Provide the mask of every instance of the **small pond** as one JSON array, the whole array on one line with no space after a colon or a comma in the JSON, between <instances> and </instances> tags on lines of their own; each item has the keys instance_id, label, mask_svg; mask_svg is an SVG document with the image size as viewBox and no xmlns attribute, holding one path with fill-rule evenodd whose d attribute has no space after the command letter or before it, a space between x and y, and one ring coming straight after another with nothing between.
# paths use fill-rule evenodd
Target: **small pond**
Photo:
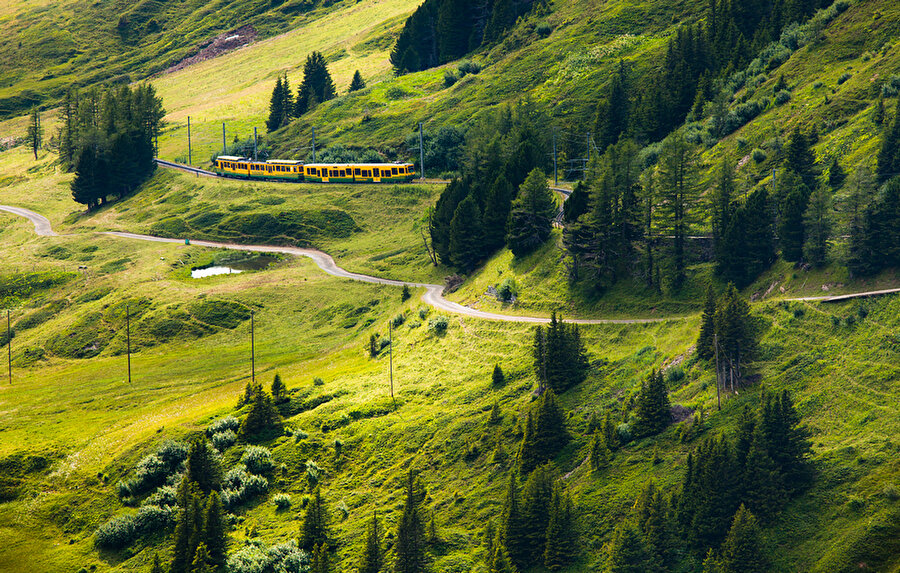
<instances>
[{"instance_id":1,"label":"small pond","mask_svg":"<svg viewBox=\"0 0 900 573\"><path fill-rule=\"evenodd\" d=\"M254 271L263 270L279 258L277 256L269 255L253 255L249 257L245 254L230 253L230 254L217 258L214 263L201 267L191 268L191 278L202 278L219 275L228 274L238 274L247 271Z\"/></svg>"}]
</instances>

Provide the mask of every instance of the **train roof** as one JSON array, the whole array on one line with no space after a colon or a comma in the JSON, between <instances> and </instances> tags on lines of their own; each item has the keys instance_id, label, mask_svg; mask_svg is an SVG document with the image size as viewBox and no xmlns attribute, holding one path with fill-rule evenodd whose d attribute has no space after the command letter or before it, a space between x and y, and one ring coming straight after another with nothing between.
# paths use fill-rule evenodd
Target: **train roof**
<instances>
[{"instance_id":1,"label":"train roof","mask_svg":"<svg viewBox=\"0 0 900 573\"><path fill-rule=\"evenodd\" d=\"M304 162L297 160L292 160L275 159L271 160L267 160L266 163L271 164L276 164L297 165L302 165Z\"/></svg>"},{"instance_id":2,"label":"train roof","mask_svg":"<svg viewBox=\"0 0 900 573\"><path fill-rule=\"evenodd\" d=\"M405 162L383 163L373 163L351 162L349 163L308 163L304 166L313 167L352 166L380 167L394 167L402 165L412 165L412 163Z\"/></svg>"},{"instance_id":3,"label":"train roof","mask_svg":"<svg viewBox=\"0 0 900 573\"><path fill-rule=\"evenodd\" d=\"M221 155L217 157L217 159L229 161L245 161L247 158L236 156Z\"/></svg>"}]
</instances>

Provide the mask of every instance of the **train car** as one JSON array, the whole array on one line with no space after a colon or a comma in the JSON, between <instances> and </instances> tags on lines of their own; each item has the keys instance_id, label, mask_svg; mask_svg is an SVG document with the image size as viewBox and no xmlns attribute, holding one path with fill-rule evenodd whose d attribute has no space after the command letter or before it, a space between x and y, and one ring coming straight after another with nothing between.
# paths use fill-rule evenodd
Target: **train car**
<instances>
[{"instance_id":1,"label":"train car","mask_svg":"<svg viewBox=\"0 0 900 573\"><path fill-rule=\"evenodd\" d=\"M295 160L281 160L253 161L248 158L222 155L213 160L212 169L218 176L235 177L249 179L259 179L289 181L303 181L303 163Z\"/></svg>"},{"instance_id":2,"label":"train car","mask_svg":"<svg viewBox=\"0 0 900 573\"><path fill-rule=\"evenodd\" d=\"M304 180L310 182L353 183L400 183L412 181L416 174L412 163L397 163L383 164L369 163L329 164L317 163L304 165Z\"/></svg>"}]
</instances>

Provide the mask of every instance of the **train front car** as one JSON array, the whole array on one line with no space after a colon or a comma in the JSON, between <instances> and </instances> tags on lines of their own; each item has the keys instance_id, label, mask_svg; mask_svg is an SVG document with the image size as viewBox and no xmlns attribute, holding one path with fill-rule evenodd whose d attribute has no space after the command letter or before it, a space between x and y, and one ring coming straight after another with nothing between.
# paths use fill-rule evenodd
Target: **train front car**
<instances>
[{"instance_id":1,"label":"train front car","mask_svg":"<svg viewBox=\"0 0 900 573\"><path fill-rule=\"evenodd\" d=\"M264 165L264 177L268 179L291 181L304 181L304 175L303 162L295 160L276 160L267 160Z\"/></svg>"},{"instance_id":2,"label":"train front car","mask_svg":"<svg viewBox=\"0 0 900 573\"><path fill-rule=\"evenodd\" d=\"M212 170L219 176L245 178L249 177L249 159L243 157L222 155L213 160L212 165Z\"/></svg>"}]
</instances>

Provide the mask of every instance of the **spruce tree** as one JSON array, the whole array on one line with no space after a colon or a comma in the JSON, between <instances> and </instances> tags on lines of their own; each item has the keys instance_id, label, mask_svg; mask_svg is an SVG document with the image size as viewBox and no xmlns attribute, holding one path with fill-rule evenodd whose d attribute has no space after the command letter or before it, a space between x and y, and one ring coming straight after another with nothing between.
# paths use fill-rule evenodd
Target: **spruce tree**
<instances>
[{"instance_id":1,"label":"spruce tree","mask_svg":"<svg viewBox=\"0 0 900 573\"><path fill-rule=\"evenodd\" d=\"M38 159L38 152L40 149L42 144L43 130L41 123L40 113L36 107L33 107L31 114L26 139L33 153L35 161Z\"/></svg>"},{"instance_id":2,"label":"spruce tree","mask_svg":"<svg viewBox=\"0 0 900 573\"><path fill-rule=\"evenodd\" d=\"M893 119L883 130L882 143L877 156L877 173L879 182L883 183L900 172L900 98L898 98Z\"/></svg>"},{"instance_id":3,"label":"spruce tree","mask_svg":"<svg viewBox=\"0 0 900 573\"><path fill-rule=\"evenodd\" d=\"M380 539L379 526L377 516L377 512L373 512L373 516L371 521L367 530L366 545L362 557L358 573L379 573L382 569L384 562Z\"/></svg>"},{"instance_id":4,"label":"spruce tree","mask_svg":"<svg viewBox=\"0 0 900 573\"><path fill-rule=\"evenodd\" d=\"M300 547L311 553L315 548L328 543L329 536L328 527L328 516L327 509L323 501L320 488L316 487L312 500L308 504L302 529L300 539Z\"/></svg>"},{"instance_id":5,"label":"spruce tree","mask_svg":"<svg viewBox=\"0 0 900 573\"><path fill-rule=\"evenodd\" d=\"M749 450L747 453L741 483L743 489L742 498L750 510L763 521L768 521L780 511L787 498L782 475L769 454L764 435L760 429L756 428L753 433Z\"/></svg>"},{"instance_id":6,"label":"spruce tree","mask_svg":"<svg viewBox=\"0 0 900 573\"><path fill-rule=\"evenodd\" d=\"M209 551L204 543L200 543L197 548L193 559L190 571L192 573L212 573L215 567L211 564Z\"/></svg>"},{"instance_id":7,"label":"spruce tree","mask_svg":"<svg viewBox=\"0 0 900 573\"><path fill-rule=\"evenodd\" d=\"M196 484L205 495L220 487L222 479L222 469L218 454L206 439L199 439L192 442L185 465L185 480Z\"/></svg>"},{"instance_id":8,"label":"spruce tree","mask_svg":"<svg viewBox=\"0 0 900 573\"><path fill-rule=\"evenodd\" d=\"M692 208L696 198L696 162L695 153L682 134L677 133L664 140L660 155L658 169L658 189L661 199L659 218L665 233L672 237L669 250L666 271L673 291L680 290L686 278L686 243Z\"/></svg>"},{"instance_id":9,"label":"spruce tree","mask_svg":"<svg viewBox=\"0 0 900 573\"><path fill-rule=\"evenodd\" d=\"M283 89L282 76L277 76L276 83L270 98L269 115L266 123L267 131L271 132L276 130L281 127L283 117L285 113L284 106L284 91Z\"/></svg>"},{"instance_id":10,"label":"spruce tree","mask_svg":"<svg viewBox=\"0 0 900 573\"><path fill-rule=\"evenodd\" d=\"M669 505L662 493L651 481L642 491L635 503L635 515L638 530L642 536L648 552L655 566L655 571L667 571L672 558L672 552L668 519Z\"/></svg>"},{"instance_id":11,"label":"spruce tree","mask_svg":"<svg viewBox=\"0 0 900 573\"><path fill-rule=\"evenodd\" d=\"M753 354L757 346L758 334L751 319L749 304L741 297L734 284L729 284L717 305L715 321L720 353L720 366L724 377L728 379L733 390L735 382L740 382L742 375L742 367Z\"/></svg>"},{"instance_id":12,"label":"spruce tree","mask_svg":"<svg viewBox=\"0 0 900 573\"><path fill-rule=\"evenodd\" d=\"M450 257L453 264L463 272L468 273L472 271L483 257L483 232L481 214L477 202L471 194L458 205L450 224Z\"/></svg>"},{"instance_id":13,"label":"spruce tree","mask_svg":"<svg viewBox=\"0 0 900 573\"><path fill-rule=\"evenodd\" d=\"M543 560L553 492L554 474L549 465L545 464L535 469L529 476L524 485L522 497L522 511L524 526L524 534L527 541L527 566L539 565ZM525 569L525 564L519 567Z\"/></svg>"},{"instance_id":14,"label":"spruce tree","mask_svg":"<svg viewBox=\"0 0 900 573\"><path fill-rule=\"evenodd\" d=\"M502 369L499 363L494 366L492 377L492 385L495 387L500 387L505 385L505 377Z\"/></svg>"},{"instance_id":15,"label":"spruce tree","mask_svg":"<svg viewBox=\"0 0 900 573\"><path fill-rule=\"evenodd\" d=\"M366 84L361 75L359 71L360 70L356 70L353 77L348 89L348 92L352 92L360 90L365 88Z\"/></svg>"},{"instance_id":16,"label":"spruce tree","mask_svg":"<svg viewBox=\"0 0 900 573\"><path fill-rule=\"evenodd\" d=\"M808 204L810 192L807 186L793 172L787 171L782 180L782 186L784 194L781 203L777 230L783 258L788 261L795 262L801 260L805 235L804 222L804 217Z\"/></svg>"},{"instance_id":17,"label":"spruce tree","mask_svg":"<svg viewBox=\"0 0 900 573\"><path fill-rule=\"evenodd\" d=\"M803 183L808 189L816 188L815 155L811 148L810 137L805 133L800 131L799 127L795 127L788 140L785 151L785 167L790 170L799 175Z\"/></svg>"},{"instance_id":18,"label":"spruce tree","mask_svg":"<svg viewBox=\"0 0 900 573\"><path fill-rule=\"evenodd\" d=\"M635 412L637 420L634 428L639 436L648 436L658 434L666 428L671 421L670 405L667 388L661 371L653 371L643 383L636 400L636 408Z\"/></svg>"},{"instance_id":19,"label":"spruce tree","mask_svg":"<svg viewBox=\"0 0 900 573\"><path fill-rule=\"evenodd\" d=\"M601 432L594 432L589 445L589 461L591 468L594 472L600 471L608 466L612 455L607 444L605 434Z\"/></svg>"},{"instance_id":20,"label":"spruce tree","mask_svg":"<svg viewBox=\"0 0 900 573\"><path fill-rule=\"evenodd\" d=\"M846 173L838 160L838 156L834 156L828 168L828 184L834 191L842 187L847 177Z\"/></svg>"},{"instance_id":21,"label":"spruce tree","mask_svg":"<svg viewBox=\"0 0 900 573\"><path fill-rule=\"evenodd\" d=\"M276 373L271 386L271 394L274 402L278 403L286 401L288 398L287 389L282 380L280 374Z\"/></svg>"},{"instance_id":22,"label":"spruce tree","mask_svg":"<svg viewBox=\"0 0 900 573\"><path fill-rule=\"evenodd\" d=\"M250 407L247 415L241 423L239 431L240 436L246 439L255 437L269 430L280 422L280 417L274 405L270 396L265 390L260 387L254 393L250 402Z\"/></svg>"},{"instance_id":23,"label":"spruce tree","mask_svg":"<svg viewBox=\"0 0 900 573\"><path fill-rule=\"evenodd\" d=\"M330 573L329 550L327 543L323 543L315 546L312 552L312 562L311 564L310 573Z\"/></svg>"},{"instance_id":24,"label":"spruce tree","mask_svg":"<svg viewBox=\"0 0 900 573\"><path fill-rule=\"evenodd\" d=\"M221 502L218 492L214 491L209 494L204 510L202 541L208 551L208 562L215 567L224 567L227 556L227 540Z\"/></svg>"},{"instance_id":25,"label":"spruce tree","mask_svg":"<svg viewBox=\"0 0 900 573\"><path fill-rule=\"evenodd\" d=\"M531 171L519 190L518 196L513 202L507 227L507 245L516 257L520 257L530 253L540 246L549 238L552 228L552 223L558 210L554 197L548 186L546 176L538 167Z\"/></svg>"},{"instance_id":26,"label":"spruce tree","mask_svg":"<svg viewBox=\"0 0 900 573\"><path fill-rule=\"evenodd\" d=\"M730 254L724 252L722 242L730 223L733 209L732 202L735 193L734 172L733 164L727 157L723 157L719 170L717 181L712 202L712 227L716 257L717 261Z\"/></svg>"},{"instance_id":27,"label":"spruce tree","mask_svg":"<svg viewBox=\"0 0 900 573\"><path fill-rule=\"evenodd\" d=\"M169 573L189 573L193 562L197 542L196 525L199 521L202 525L202 516L198 516L200 491L196 484L190 481L185 477L179 487L178 498L179 511L176 520L176 525L173 536L174 540L174 554Z\"/></svg>"},{"instance_id":28,"label":"spruce tree","mask_svg":"<svg viewBox=\"0 0 900 573\"><path fill-rule=\"evenodd\" d=\"M707 360L715 357L715 323L716 301L715 291L710 283L707 287L706 300L702 315L699 335L696 344L697 355L701 358Z\"/></svg>"},{"instance_id":29,"label":"spruce tree","mask_svg":"<svg viewBox=\"0 0 900 573\"><path fill-rule=\"evenodd\" d=\"M293 116L299 117L315 107L319 103L332 99L337 95L336 90L324 57L320 52L314 51L307 57L304 67L304 75L301 84L298 88Z\"/></svg>"},{"instance_id":30,"label":"spruce tree","mask_svg":"<svg viewBox=\"0 0 900 573\"><path fill-rule=\"evenodd\" d=\"M560 570L571 563L576 553L572 503L570 498L563 492L558 483L554 488L553 494L551 499L548 523L545 535L546 539L543 556L543 563L546 568L552 571Z\"/></svg>"},{"instance_id":31,"label":"spruce tree","mask_svg":"<svg viewBox=\"0 0 900 573\"><path fill-rule=\"evenodd\" d=\"M620 59L618 67L612 76L606 92L605 100L598 106L595 132L598 136L597 145L602 153L608 147L618 142L620 135L627 131L629 118L629 98L627 90L627 71L624 61Z\"/></svg>"},{"instance_id":32,"label":"spruce tree","mask_svg":"<svg viewBox=\"0 0 900 573\"><path fill-rule=\"evenodd\" d=\"M769 570L769 563L767 559L760 529L756 519L750 511L742 504L735 515L733 522L721 551L721 561L722 573L764 573Z\"/></svg>"},{"instance_id":33,"label":"spruce tree","mask_svg":"<svg viewBox=\"0 0 900 573\"><path fill-rule=\"evenodd\" d=\"M810 197L806 212L803 219L805 235L805 241L803 246L804 260L817 267L825 265L827 258L827 247L831 232L831 198L830 191L826 189L824 185L819 185Z\"/></svg>"},{"instance_id":34,"label":"spruce tree","mask_svg":"<svg viewBox=\"0 0 900 573\"><path fill-rule=\"evenodd\" d=\"M483 220L484 244L486 251L490 252L499 248L505 244L506 228L514 195L513 186L502 172L493 183L488 192L486 200Z\"/></svg>"},{"instance_id":35,"label":"spruce tree","mask_svg":"<svg viewBox=\"0 0 900 573\"><path fill-rule=\"evenodd\" d=\"M512 563L519 567L526 566L528 558L528 540L526 534L526 525L520 504L515 472L511 470L501 521L501 526L498 532L501 538L502 543L494 543L495 549L497 545L501 545L505 548Z\"/></svg>"},{"instance_id":36,"label":"spruce tree","mask_svg":"<svg viewBox=\"0 0 900 573\"><path fill-rule=\"evenodd\" d=\"M423 496L414 471L410 470L406 480L406 494L401 518L399 523L394 547L395 553L395 569L397 573L423 573L426 567L425 538L424 524L422 520L420 506Z\"/></svg>"},{"instance_id":37,"label":"spruce tree","mask_svg":"<svg viewBox=\"0 0 900 573\"><path fill-rule=\"evenodd\" d=\"M653 565L650 560L650 555L640 534L632 523L626 522L618 527L615 531L608 550L608 556L606 569L607 573L645 573L651 570Z\"/></svg>"},{"instance_id":38,"label":"spruce tree","mask_svg":"<svg viewBox=\"0 0 900 573\"><path fill-rule=\"evenodd\" d=\"M565 426L565 420L557 399L552 390L548 389L541 396L529 412L526 424L526 429L519 451L519 466L522 473L527 474L540 464L554 457L559 450L566 445L570 437Z\"/></svg>"}]
</instances>

